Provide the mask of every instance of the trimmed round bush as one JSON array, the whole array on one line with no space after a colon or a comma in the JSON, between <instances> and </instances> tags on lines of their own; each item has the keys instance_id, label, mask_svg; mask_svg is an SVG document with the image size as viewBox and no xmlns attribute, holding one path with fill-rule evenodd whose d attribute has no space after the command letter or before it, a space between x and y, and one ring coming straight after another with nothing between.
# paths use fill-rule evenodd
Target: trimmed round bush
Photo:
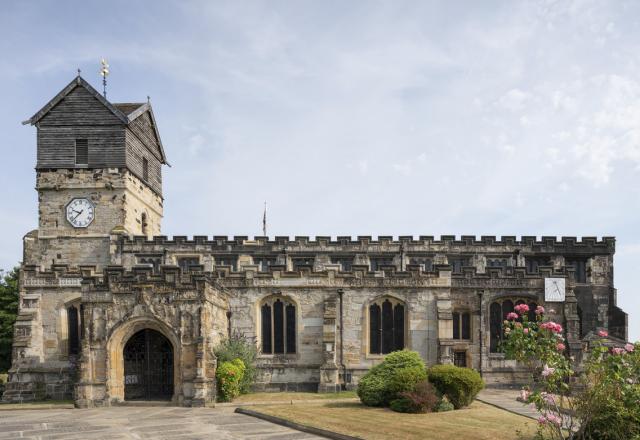
<instances>
[{"instance_id":1,"label":"trimmed round bush","mask_svg":"<svg viewBox=\"0 0 640 440\"><path fill-rule=\"evenodd\" d=\"M386 356L383 362L373 368L361 378L358 384L357 392L363 404L370 406L389 406L390 402L398 398L400 392L412 391L417 383L427 379L425 365L418 353L406 350L401 351L393 352Z\"/></svg>"},{"instance_id":2,"label":"trimmed round bush","mask_svg":"<svg viewBox=\"0 0 640 440\"><path fill-rule=\"evenodd\" d=\"M456 410L467 406L471 404L477 395L484 387L484 383L478 372L469 368L464 368L451 365L435 365L429 369L428 374L429 380L441 393L447 397Z\"/></svg>"},{"instance_id":3,"label":"trimmed round bush","mask_svg":"<svg viewBox=\"0 0 640 440\"><path fill-rule=\"evenodd\" d=\"M359 380L357 391L358 396L363 404L369 406L385 406L386 386L385 379L379 375L372 375L368 373Z\"/></svg>"},{"instance_id":4,"label":"trimmed round bush","mask_svg":"<svg viewBox=\"0 0 640 440\"><path fill-rule=\"evenodd\" d=\"M218 393L218 401L225 402L229 402L231 401L240 394L240 384L244 375L245 367L241 359L233 359L235 360L220 363L217 368L216 374Z\"/></svg>"}]
</instances>

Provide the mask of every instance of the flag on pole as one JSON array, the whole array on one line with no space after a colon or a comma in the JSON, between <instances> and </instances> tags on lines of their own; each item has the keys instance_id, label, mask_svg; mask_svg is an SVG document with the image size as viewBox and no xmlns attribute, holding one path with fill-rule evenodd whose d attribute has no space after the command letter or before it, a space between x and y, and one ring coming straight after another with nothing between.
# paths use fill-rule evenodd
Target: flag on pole
<instances>
[{"instance_id":1,"label":"flag on pole","mask_svg":"<svg viewBox=\"0 0 640 440\"><path fill-rule=\"evenodd\" d=\"M267 212L267 204L265 200L264 204L263 221L263 236L267 236L267 222L266 218Z\"/></svg>"}]
</instances>

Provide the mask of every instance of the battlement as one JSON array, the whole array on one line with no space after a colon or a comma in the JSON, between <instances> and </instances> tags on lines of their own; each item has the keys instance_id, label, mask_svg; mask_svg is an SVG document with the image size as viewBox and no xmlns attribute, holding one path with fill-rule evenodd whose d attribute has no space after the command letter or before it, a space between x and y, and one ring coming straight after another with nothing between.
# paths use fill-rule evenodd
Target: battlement
<instances>
[{"instance_id":1,"label":"battlement","mask_svg":"<svg viewBox=\"0 0 640 440\"><path fill-rule=\"evenodd\" d=\"M535 236L523 236L519 239L515 236L481 236L463 235L458 237L454 235L430 236L400 236L396 238L392 236L359 236L355 239L350 236L339 236L334 238L329 236L317 236L313 239L307 236L297 236L293 238L285 236L268 237L256 236L251 239L247 236L235 236L231 238L227 236L194 236L190 239L186 236L175 236L171 238L162 235L149 238L142 236L123 236L123 245L128 246L134 245L143 246L152 245L174 247L202 246L215 250L248 250L262 248L293 250L326 251L336 250L345 251L352 249L362 251L368 248L401 248L407 251L414 249L436 251L441 249L460 250L468 248L469 253L484 248L504 248L505 253L518 249L551 252L586 252L615 253L615 237L610 237L568 237L543 236L539 238Z\"/></svg>"}]
</instances>

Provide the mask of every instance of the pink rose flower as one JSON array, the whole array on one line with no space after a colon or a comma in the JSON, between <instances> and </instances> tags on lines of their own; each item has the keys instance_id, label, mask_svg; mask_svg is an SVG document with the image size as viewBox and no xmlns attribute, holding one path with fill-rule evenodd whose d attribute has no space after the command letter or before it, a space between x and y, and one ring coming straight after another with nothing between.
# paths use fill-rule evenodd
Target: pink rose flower
<instances>
[{"instance_id":1,"label":"pink rose flower","mask_svg":"<svg viewBox=\"0 0 640 440\"><path fill-rule=\"evenodd\" d=\"M518 315L515 313L513 312L509 312L507 316L507 320L513 320L518 319Z\"/></svg>"},{"instance_id":2,"label":"pink rose flower","mask_svg":"<svg viewBox=\"0 0 640 440\"><path fill-rule=\"evenodd\" d=\"M557 350L561 352L565 350L566 348L565 344L561 343L558 343L556 346Z\"/></svg>"},{"instance_id":3,"label":"pink rose flower","mask_svg":"<svg viewBox=\"0 0 640 440\"><path fill-rule=\"evenodd\" d=\"M554 333L561 333L563 330L561 325L551 321L540 324L540 328L546 329L549 330Z\"/></svg>"},{"instance_id":4,"label":"pink rose flower","mask_svg":"<svg viewBox=\"0 0 640 440\"><path fill-rule=\"evenodd\" d=\"M535 309L535 314L540 315L545 313L545 310L543 306L537 306L536 311Z\"/></svg>"},{"instance_id":5,"label":"pink rose flower","mask_svg":"<svg viewBox=\"0 0 640 440\"><path fill-rule=\"evenodd\" d=\"M515 311L522 315L529 311L529 309L528 305L524 304L520 304L515 306Z\"/></svg>"},{"instance_id":6,"label":"pink rose flower","mask_svg":"<svg viewBox=\"0 0 640 440\"><path fill-rule=\"evenodd\" d=\"M547 414L546 417L549 422L558 426L560 426L562 422L562 419L558 416L554 414Z\"/></svg>"},{"instance_id":7,"label":"pink rose flower","mask_svg":"<svg viewBox=\"0 0 640 440\"><path fill-rule=\"evenodd\" d=\"M635 348L634 344L628 343L625 346L625 350L628 352L633 352Z\"/></svg>"},{"instance_id":8,"label":"pink rose flower","mask_svg":"<svg viewBox=\"0 0 640 440\"><path fill-rule=\"evenodd\" d=\"M544 416L539 416L537 420L539 424L544 425L547 423L547 418Z\"/></svg>"},{"instance_id":9,"label":"pink rose flower","mask_svg":"<svg viewBox=\"0 0 640 440\"><path fill-rule=\"evenodd\" d=\"M608 332L604 330L600 330L599 332L598 330L598 336L603 337L603 338L608 337Z\"/></svg>"},{"instance_id":10,"label":"pink rose flower","mask_svg":"<svg viewBox=\"0 0 640 440\"><path fill-rule=\"evenodd\" d=\"M626 352L624 348L616 347L611 350L614 355L620 355Z\"/></svg>"},{"instance_id":11,"label":"pink rose flower","mask_svg":"<svg viewBox=\"0 0 640 440\"><path fill-rule=\"evenodd\" d=\"M540 394L544 401L549 405L555 405L555 400L553 394L552 394L545 392L543 392Z\"/></svg>"},{"instance_id":12,"label":"pink rose flower","mask_svg":"<svg viewBox=\"0 0 640 440\"><path fill-rule=\"evenodd\" d=\"M528 328L524 328L523 332L525 333L523 334L529 334L529 330Z\"/></svg>"},{"instance_id":13,"label":"pink rose flower","mask_svg":"<svg viewBox=\"0 0 640 440\"><path fill-rule=\"evenodd\" d=\"M541 373L543 377L547 377L555 373L555 368L549 367L545 364L543 369L542 373Z\"/></svg>"}]
</instances>

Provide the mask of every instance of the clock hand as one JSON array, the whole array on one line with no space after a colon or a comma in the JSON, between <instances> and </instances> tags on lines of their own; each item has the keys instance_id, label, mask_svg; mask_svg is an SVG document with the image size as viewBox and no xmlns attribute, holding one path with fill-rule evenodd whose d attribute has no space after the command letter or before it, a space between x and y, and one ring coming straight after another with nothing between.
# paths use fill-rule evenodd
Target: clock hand
<instances>
[{"instance_id":1,"label":"clock hand","mask_svg":"<svg viewBox=\"0 0 640 440\"><path fill-rule=\"evenodd\" d=\"M552 283L554 284L556 289L559 294L561 294L560 290L559 289L558 283L555 281Z\"/></svg>"},{"instance_id":2,"label":"clock hand","mask_svg":"<svg viewBox=\"0 0 640 440\"><path fill-rule=\"evenodd\" d=\"M75 221L78 216L82 214L84 210L81 210L73 219L72 221ZM74 212L76 212L75 210Z\"/></svg>"}]
</instances>

